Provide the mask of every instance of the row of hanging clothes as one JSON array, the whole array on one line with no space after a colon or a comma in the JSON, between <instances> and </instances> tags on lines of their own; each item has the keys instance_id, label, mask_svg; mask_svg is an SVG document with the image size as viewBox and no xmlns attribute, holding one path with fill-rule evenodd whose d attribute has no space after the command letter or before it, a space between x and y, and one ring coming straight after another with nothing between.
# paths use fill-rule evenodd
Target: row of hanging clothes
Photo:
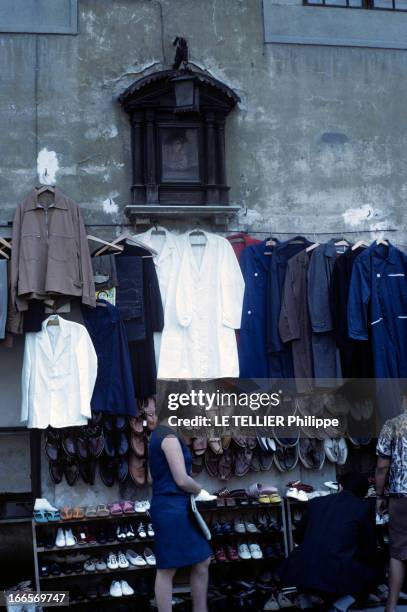
<instances>
[{"instance_id":1,"label":"row of hanging clothes","mask_svg":"<svg viewBox=\"0 0 407 612\"><path fill-rule=\"evenodd\" d=\"M309 392L316 386L335 386L340 378L407 378L407 255L386 240L378 240L369 245L361 240L353 245L344 239L333 239L325 244L312 243L300 235L283 242L270 238L261 242L241 234L230 238L239 259L245 282L245 290L239 344L240 378L296 378L297 392Z\"/></svg>"}]
</instances>

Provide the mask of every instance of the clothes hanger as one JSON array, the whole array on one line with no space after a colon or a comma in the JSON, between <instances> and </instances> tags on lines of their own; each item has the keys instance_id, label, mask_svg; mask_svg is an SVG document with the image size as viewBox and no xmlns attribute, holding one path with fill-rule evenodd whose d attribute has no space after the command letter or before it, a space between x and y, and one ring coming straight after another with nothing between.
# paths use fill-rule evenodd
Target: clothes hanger
<instances>
[{"instance_id":1,"label":"clothes hanger","mask_svg":"<svg viewBox=\"0 0 407 612\"><path fill-rule=\"evenodd\" d=\"M269 237L266 241L265 246L268 247L272 247L277 245L278 240L272 237ZM270 256L273 254L272 251L264 251L264 255Z\"/></svg>"},{"instance_id":2,"label":"clothes hanger","mask_svg":"<svg viewBox=\"0 0 407 612\"><path fill-rule=\"evenodd\" d=\"M88 240L102 244L108 247L107 251L108 250L113 250L115 255L116 254L122 252L125 248L121 245L112 243L113 242L106 241L98 237L91 235L87 235Z\"/></svg>"},{"instance_id":3,"label":"clothes hanger","mask_svg":"<svg viewBox=\"0 0 407 612\"><path fill-rule=\"evenodd\" d=\"M307 253L308 253L312 251L319 246L320 246L320 244L319 242L315 242L305 249Z\"/></svg>"},{"instance_id":4,"label":"clothes hanger","mask_svg":"<svg viewBox=\"0 0 407 612\"><path fill-rule=\"evenodd\" d=\"M348 241L344 238L339 239L341 240L335 241L335 246L345 246L349 247L350 245Z\"/></svg>"},{"instance_id":5,"label":"clothes hanger","mask_svg":"<svg viewBox=\"0 0 407 612\"><path fill-rule=\"evenodd\" d=\"M201 247L205 246L207 241L205 233L202 228L201 230L199 220L196 224L196 228L192 231L189 232L189 239L192 237L200 236L204 236L206 242L202 243L194 243L189 240L190 243L192 247Z\"/></svg>"},{"instance_id":6,"label":"clothes hanger","mask_svg":"<svg viewBox=\"0 0 407 612\"><path fill-rule=\"evenodd\" d=\"M363 240L358 240L352 247L352 251L353 251L361 247L368 248L369 245Z\"/></svg>"},{"instance_id":7,"label":"clothes hanger","mask_svg":"<svg viewBox=\"0 0 407 612\"><path fill-rule=\"evenodd\" d=\"M0 255L4 257L5 259L9 260L10 258L10 257L6 252L1 249L0 250Z\"/></svg>"},{"instance_id":8,"label":"clothes hanger","mask_svg":"<svg viewBox=\"0 0 407 612\"><path fill-rule=\"evenodd\" d=\"M38 196L47 191L52 192L50 193L55 194L55 186L49 185L42 185L44 186L36 187L37 192L37 196Z\"/></svg>"},{"instance_id":9,"label":"clothes hanger","mask_svg":"<svg viewBox=\"0 0 407 612\"><path fill-rule=\"evenodd\" d=\"M4 239L6 238L0 237L0 244L4 246L6 248L11 250L12 248L12 246L11 241Z\"/></svg>"},{"instance_id":10,"label":"clothes hanger","mask_svg":"<svg viewBox=\"0 0 407 612\"><path fill-rule=\"evenodd\" d=\"M389 242L386 240L382 238L377 238L376 240L376 244L379 245L383 245L388 247L389 246Z\"/></svg>"},{"instance_id":11,"label":"clothes hanger","mask_svg":"<svg viewBox=\"0 0 407 612\"><path fill-rule=\"evenodd\" d=\"M121 234L115 239L108 244L111 245L117 245L124 241L133 244L142 248L150 252L152 257L153 256L158 254L156 250L142 242L138 240L136 236L131 235L127 230ZM100 255L107 251L109 247L106 245L100 249L95 252L93 256L95 257ZM141 256L144 257L151 257L149 256Z\"/></svg>"},{"instance_id":12,"label":"clothes hanger","mask_svg":"<svg viewBox=\"0 0 407 612\"><path fill-rule=\"evenodd\" d=\"M152 235L158 236L159 235L166 235L167 231L166 230L164 227L160 227L155 224L152 229L151 234Z\"/></svg>"},{"instance_id":13,"label":"clothes hanger","mask_svg":"<svg viewBox=\"0 0 407 612\"><path fill-rule=\"evenodd\" d=\"M47 323L47 326L60 326L59 316L56 314L54 314L50 316Z\"/></svg>"}]
</instances>

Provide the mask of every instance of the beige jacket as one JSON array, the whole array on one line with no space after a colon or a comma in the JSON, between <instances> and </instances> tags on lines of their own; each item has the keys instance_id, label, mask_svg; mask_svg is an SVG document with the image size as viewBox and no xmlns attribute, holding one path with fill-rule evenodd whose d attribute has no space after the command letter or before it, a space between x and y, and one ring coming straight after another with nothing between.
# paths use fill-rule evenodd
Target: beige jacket
<instances>
[{"instance_id":1,"label":"beige jacket","mask_svg":"<svg viewBox=\"0 0 407 612\"><path fill-rule=\"evenodd\" d=\"M21 312L28 309L28 300L64 296L81 297L84 304L95 306L95 292L90 254L84 225L79 206L56 188L55 193L48 202L38 200L37 190L33 189L26 198L17 208L14 216L13 225L11 267L11 291L12 307Z\"/></svg>"}]
</instances>

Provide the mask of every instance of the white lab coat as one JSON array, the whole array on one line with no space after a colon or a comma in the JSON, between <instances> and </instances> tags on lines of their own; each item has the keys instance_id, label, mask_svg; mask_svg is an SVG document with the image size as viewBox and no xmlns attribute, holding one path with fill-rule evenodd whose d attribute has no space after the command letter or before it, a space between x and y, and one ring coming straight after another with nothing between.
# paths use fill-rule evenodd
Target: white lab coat
<instances>
[{"instance_id":1,"label":"white lab coat","mask_svg":"<svg viewBox=\"0 0 407 612\"><path fill-rule=\"evenodd\" d=\"M174 292L167 291L166 300L166 319L161 341L161 347L158 368L158 379L208 379L239 376L238 356L235 330L240 328L244 288L244 282L238 262L230 243L225 238L203 231L206 241L201 257L199 257L200 248L191 246L191 231L178 238L182 254Z\"/></svg>"},{"instance_id":2,"label":"white lab coat","mask_svg":"<svg viewBox=\"0 0 407 612\"><path fill-rule=\"evenodd\" d=\"M27 421L27 427L44 429L50 425L55 428L86 425L91 415L90 403L97 376L97 356L90 337L85 326L59 318L59 326L46 326L53 315L43 322L41 332L26 333L22 380L22 396L21 421Z\"/></svg>"},{"instance_id":3,"label":"white lab coat","mask_svg":"<svg viewBox=\"0 0 407 612\"><path fill-rule=\"evenodd\" d=\"M157 251L157 255L153 259L157 274L164 314L164 326L169 314L167 311L167 303L170 304L175 295L178 277L181 261L182 248L183 242L182 237L169 231L163 227L156 228L165 234L154 235L154 228L136 236L138 240ZM161 346L161 332L154 332L154 339L156 363L158 365Z\"/></svg>"}]
</instances>

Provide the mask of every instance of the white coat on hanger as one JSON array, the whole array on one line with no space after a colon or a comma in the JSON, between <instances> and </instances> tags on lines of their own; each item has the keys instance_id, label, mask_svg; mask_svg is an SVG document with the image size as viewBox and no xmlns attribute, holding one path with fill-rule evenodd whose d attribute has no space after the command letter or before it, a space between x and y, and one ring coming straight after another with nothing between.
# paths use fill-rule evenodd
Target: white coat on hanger
<instances>
[{"instance_id":1,"label":"white coat on hanger","mask_svg":"<svg viewBox=\"0 0 407 612\"><path fill-rule=\"evenodd\" d=\"M21 421L27 422L27 427L44 429L50 425L57 428L86 425L91 415L90 403L97 375L97 356L90 337L85 327L77 323L53 315L44 321L40 332L31 332L26 334L22 379L22 396ZM57 321L57 325L48 326L49 321Z\"/></svg>"},{"instance_id":2,"label":"white coat on hanger","mask_svg":"<svg viewBox=\"0 0 407 612\"><path fill-rule=\"evenodd\" d=\"M239 377L238 357L235 330L240 328L244 288L244 282L238 262L230 244L225 238L203 231L206 240L204 246L192 247L191 242L191 231L181 236L182 258L174 294L167 295L166 314L166 322L162 336L160 356L158 368L158 378L199 379L230 377Z\"/></svg>"},{"instance_id":3,"label":"white coat on hanger","mask_svg":"<svg viewBox=\"0 0 407 612\"><path fill-rule=\"evenodd\" d=\"M166 308L167 302L175 299L175 293L181 260L182 238L181 236L171 232L162 226L154 227L143 233L136 236L139 241L143 243L148 247L157 251L157 255L153 257L159 283L160 291L164 314L164 327L167 317ZM161 340L162 332L154 332L154 338L155 354L157 367L159 362ZM163 233L159 235L154 235L156 229Z\"/></svg>"}]
</instances>

